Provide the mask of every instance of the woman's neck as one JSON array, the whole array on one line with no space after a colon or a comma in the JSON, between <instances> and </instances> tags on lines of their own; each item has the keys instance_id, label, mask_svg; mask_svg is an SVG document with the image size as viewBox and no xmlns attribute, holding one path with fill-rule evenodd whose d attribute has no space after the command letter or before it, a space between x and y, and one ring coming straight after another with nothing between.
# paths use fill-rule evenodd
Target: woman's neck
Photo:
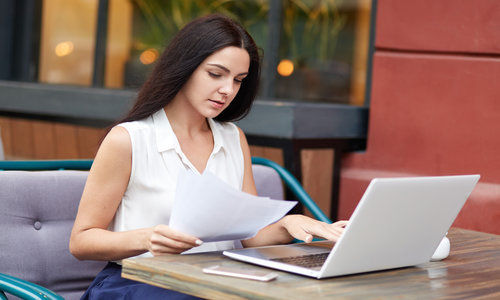
<instances>
[{"instance_id":1,"label":"woman's neck","mask_svg":"<svg viewBox=\"0 0 500 300\"><path fill-rule=\"evenodd\" d=\"M185 136L194 137L199 134L210 130L207 119L192 108L186 106L189 105L183 105L173 101L168 105L164 109L171 126L176 135L180 135ZM182 101L186 104L187 101Z\"/></svg>"}]
</instances>

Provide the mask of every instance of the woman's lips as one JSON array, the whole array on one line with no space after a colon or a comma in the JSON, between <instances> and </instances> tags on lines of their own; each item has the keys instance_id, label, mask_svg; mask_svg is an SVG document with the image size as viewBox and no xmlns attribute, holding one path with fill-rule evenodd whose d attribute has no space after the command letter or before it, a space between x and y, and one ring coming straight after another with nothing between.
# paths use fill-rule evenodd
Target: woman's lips
<instances>
[{"instance_id":1,"label":"woman's lips","mask_svg":"<svg viewBox=\"0 0 500 300\"><path fill-rule=\"evenodd\" d=\"M209 99L210 103L211 101L212 106L219 109L223 107L225 102L216 100Z\"/></svg>"}]
</instances>

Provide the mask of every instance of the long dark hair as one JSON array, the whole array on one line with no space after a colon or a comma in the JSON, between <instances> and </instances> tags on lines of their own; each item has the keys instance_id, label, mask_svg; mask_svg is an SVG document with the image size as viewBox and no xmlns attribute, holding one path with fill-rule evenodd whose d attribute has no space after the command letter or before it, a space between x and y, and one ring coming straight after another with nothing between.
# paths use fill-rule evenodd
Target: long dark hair
<instances>
[{"instance_id":1,"label":"long dark hair","mask_svg":"<svg viewBox=\"0 0 500 300\"><path fill-rule=\"evenodd\" d=\"M238 120L247 115L256 96L260 74L260 58L259 51L253 39L241 25L228 17L218 14L214 14L196 19L189 23L176 34L162 54L151 74L139 91L135 104L125 117L116 123L139 120L147 117L166 106L172 100L187 81L195 70L208 56L221 49L229 46L233 46L245 49L250 57L250 64L247 77L243 81L239 91L229 106L214 119L221 122Z\"/></svg>"}]
</instances>

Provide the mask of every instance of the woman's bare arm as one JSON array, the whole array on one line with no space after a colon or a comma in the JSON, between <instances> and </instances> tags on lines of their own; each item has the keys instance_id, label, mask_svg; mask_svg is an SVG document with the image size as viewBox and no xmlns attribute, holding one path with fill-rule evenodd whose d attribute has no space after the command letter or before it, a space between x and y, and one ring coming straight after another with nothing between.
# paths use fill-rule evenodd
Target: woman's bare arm
<instances>
[{"instance_id":1,"label":"woman's bare arm","mask_svg":"<svg viewBox=\"0 0 500 300\"><path fill-rule=\"evenodd\" d=\"M131 171L132 150L130 138L128 133L123 127L115 127L109 133L104 140L96 156L88 177L80 203L77 215L70 239L70 251L77 259L108 260L117 260L137 255L150 251L155 255L165 253L179 253L197 245L196 238L177 232L164 225L159 225L154 227L122 232L112 232L107 229L117 210L128 184Z\"/></svg>"},{"instance_id":2,"label":"woman's bare arm","mask_svg":"<svg viewBox=\"0 0 500 300\"><path fill-rule=\"evenodd\" d=\"M331 224L324 223L302 215L287 215L277 222L266 227L260 230L256 236L250 239L242 241L243 247L252 247L269 245L290 243L295 238L309 242L315 236L335 241L340 237L347 222L341 221ZM249 146L244 134L240 128L240 142L243 152L245 169L244 174L243 186L242 191L256 195L257 193L253 177L252 169L251 156Z\"/></svg>"}]
</instances>

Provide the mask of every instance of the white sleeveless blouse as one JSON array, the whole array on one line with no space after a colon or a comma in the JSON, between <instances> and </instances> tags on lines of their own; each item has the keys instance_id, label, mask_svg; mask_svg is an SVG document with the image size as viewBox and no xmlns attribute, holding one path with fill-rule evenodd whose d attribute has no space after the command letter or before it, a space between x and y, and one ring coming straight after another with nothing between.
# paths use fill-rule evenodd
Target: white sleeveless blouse
<instances>
[{"instance_id":1,"label":"white sleeveless blouse","mask_svg":"<svg viewBox=\"0 0 500 300\"><path fill-rule=\"evenodd\" d=\"M168 225L175 194L175 189L178 175L180 170L190 170L199 174L199 171L195 168L182 151L176 136L163 109L142 120L124 123L117 125L126 129L130 135L132 147L132 162L130 179L126 190L110 227L113 232L125 231L154 226L160 224ZM211 172L231 186L240 190L242 189L244 166L243 155L240 143L239 131L233 123L220 123L208 118L214 141L214 147L205 169ZM242 247L240 241L217 242L205 243L186 252L193 253L198 252L224 250ZM149 252L139 256L152 256Z\"/></svg>"}]
</instances>

